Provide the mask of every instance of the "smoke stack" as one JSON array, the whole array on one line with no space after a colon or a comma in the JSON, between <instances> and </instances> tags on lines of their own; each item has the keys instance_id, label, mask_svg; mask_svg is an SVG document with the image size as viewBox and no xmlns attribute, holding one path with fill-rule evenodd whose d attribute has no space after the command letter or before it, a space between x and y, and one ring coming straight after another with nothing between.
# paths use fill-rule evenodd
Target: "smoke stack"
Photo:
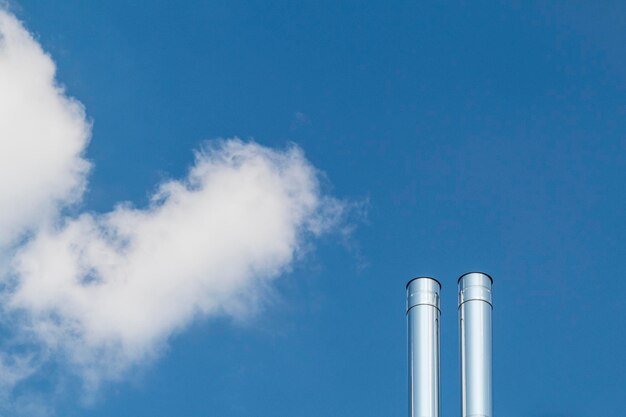
<instances>
[{"instance_id":1,"label":"smoke stack","mask_svg":"<svg viewBox=\"0 0 626 417\"><path fill-rule=\"evenodd\" d=\"M493 280L488 274L477 272L471 272L461 276L458 281L461 354L461 377L462 417L492 417L492 286Z\"/></svg>"},{"instance_id":2,"label":"smoke stack","mask_svg":"<svg viewBox=\"0 0 626 417\"><path fill-rule=\"evenodd\" d=\"M439 392L440 384L439 361L440 356L439 349L440 290L442 285L435 279L428 277L420 277L412 280L407 284L408 357L409 369L409 417L439 417Z\"/></svg>"}]
</instances>

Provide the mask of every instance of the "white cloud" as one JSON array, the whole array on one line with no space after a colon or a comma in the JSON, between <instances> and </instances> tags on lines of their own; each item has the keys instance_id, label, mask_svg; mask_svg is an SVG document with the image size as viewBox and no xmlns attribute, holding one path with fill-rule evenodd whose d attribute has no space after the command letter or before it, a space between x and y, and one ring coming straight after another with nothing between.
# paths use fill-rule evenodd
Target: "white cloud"
<instances>
[{"instance_id":1,"label":"white cloud","mask_svg":"<svg viewBox=\"0 0 626 417\"><path fill-rule=\"evenodd\" d=\"M337 213L339 207L321 198L315 171L296 147L280 153L257 145L232 140L197 155L195 164L185 181L171 181L162 185L147 209L137 209L124 205L105 215L85 214L76 219L67 219L62 227L42 229L14 258L13 271L20 281L11 296L9 306L29 313L32 329L47 346L62 349L90 382L101 377L115 377L128 366L151 356L167 337L197 317L220 314L241 316L253 311L264 292L265 285L288 269L306 234L321 232Z\"/></svg>"},{"instance_id":2,"label":"white cloud","mask_svg":"<svg viewBox=\"0 0 626 417\"><path fill-rule=\"evenodd\" d=\"M27 377L42 359L63 362L92 389L103 381L123 377L130 367L154 358L171 335L183 329L195 319L217 316L246 317L261 305L271 282L289 269L310 238L336 226L344 206L321 192L316 170L297 147L279 151L234 139L214 142L195 153L195 162L185 179L161 184L147 208L136 208L125 202L106 214L87 213L67 218L61 210L82 197L89 165L82 156L90 136L90 125L79 102L67 97L54 80L55 65L16 18L0 10L0 233L5 254L10 254L10 261L3 274L5 289L2 299L4 314L12 318L12 331L23 340L28 340L35 356L20 356L9 360L23 364L21 357L29 358L14 378Z\"/></svg>"},{"instance_id":3,"label":"white cloud","mask_svg":"<svg viewBox=\"0 0 626 417\"><path fill-rule=\"evenodd\" d=\"M55 67L50 57L46 55L38 44L14 17L0 10L0 248L5 247L22 233L36 228L52 219L60 206L74 202L81 196L85 183L85 177L89 169L89 163L81 156L88 142L91 129L80 103L65 96L62 88L54 82Z\"/></svg>"}]
</instances>

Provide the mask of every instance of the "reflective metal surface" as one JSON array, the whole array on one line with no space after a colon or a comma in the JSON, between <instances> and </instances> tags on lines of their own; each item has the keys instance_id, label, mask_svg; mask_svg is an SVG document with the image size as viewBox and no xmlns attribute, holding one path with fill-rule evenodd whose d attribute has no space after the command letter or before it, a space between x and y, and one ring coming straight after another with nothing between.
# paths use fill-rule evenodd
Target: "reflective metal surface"
<instances>
[{"instance_id":1,"label":"reflective metal surface","mask_svg":"<svg viewBox=\"0 0 626 417\"><path fill-rule=\"evenodd\" d=\"M492 280L486 273L469 273L459 277L459 309L461 352L461 380L462 402L462 417L492 417L492 296L491 292Z\"/></svg>"},{"instance_id":2,"label":"reflective metal surface","mask_svg":"<svg viewBox=\"0 0 626 417\"><path fill-rule=\"evenodd\" d=\"M439 393L440 389L439 354L440 284L435 279L427 277L422 277L411 280L407 285L408 354L409 372L409 417L439 417Z\"/></svg>"}]
</instances>

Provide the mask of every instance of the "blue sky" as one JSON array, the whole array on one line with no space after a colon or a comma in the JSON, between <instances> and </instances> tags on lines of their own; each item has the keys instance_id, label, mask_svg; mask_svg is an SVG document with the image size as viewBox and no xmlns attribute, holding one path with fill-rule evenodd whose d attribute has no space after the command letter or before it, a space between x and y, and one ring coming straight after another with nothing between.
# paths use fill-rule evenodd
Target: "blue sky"
<instances>
[{"instance_id":1,"label":"blue sky","mask_svg":"<svg viewBox=\"0 0 626 417\"><path fill-rule=\"evenodd\" d=\"M207 139L238 137L280 150L293 142L300 146L313 166L324 172L323 190L341 200L365 205L367 214L348 220L357 227L347 243L333 233L317 240L313 249L274 283L277 299L252 319L241 322L220 318L198 320L174 334L159 358L118 382L107 383L94 403L86 407L65 395L54 401L58 416L218 416L223 417L394 416L407 414L404 283L415 275L432 275L442 281L442 417L459 414L459 370L455 279L465 271L484 270L494 277L494 407L497 415L544 417L622 416L626 381L625 282L621 275L625 269L626 57L624 50L626 7L620 2L447 2L441 5L404 2L107 1L103 2L19 0L9 4L57 64L57 79L84 105L94 127L86 156L94 165L81 209L87 212L106 212L122 200L142 206L162 180L184 176L193 161L193 152ZM25 388L46 392L48 382L37 380Z\"/></svg>"}]
</instances>

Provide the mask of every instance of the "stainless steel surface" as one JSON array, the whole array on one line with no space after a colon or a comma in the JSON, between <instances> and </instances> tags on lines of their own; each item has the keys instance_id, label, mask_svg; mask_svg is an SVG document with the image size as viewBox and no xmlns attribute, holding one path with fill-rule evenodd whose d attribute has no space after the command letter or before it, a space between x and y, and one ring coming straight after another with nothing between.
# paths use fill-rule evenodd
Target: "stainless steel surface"
<instances>
[{"instance_id":1,"label":"stainless steel surface","mask_svg":"<svg viewBox=\"0 0 626 417\"><path fill-rule=\"evenodd\" d=\"M441 285L435 279L427 277L421 277L412 280L407 285L408 354L409 366L409 417L439 417L439 402L440 382L439 363L440 359L439 346L440 292Z\"/></svg>"},{"instance_id":2,"label":"stainless steel surface","mask_svg":"<svg viewBox=\"0 0 626 417\"><path fill-rule=\"evenodd\" d=\"M487 274L475 272L463 275L459 280L459 309L461 352L461 377L462 417L492 417L492 279Z\"/></svg>"}]
</instances>

